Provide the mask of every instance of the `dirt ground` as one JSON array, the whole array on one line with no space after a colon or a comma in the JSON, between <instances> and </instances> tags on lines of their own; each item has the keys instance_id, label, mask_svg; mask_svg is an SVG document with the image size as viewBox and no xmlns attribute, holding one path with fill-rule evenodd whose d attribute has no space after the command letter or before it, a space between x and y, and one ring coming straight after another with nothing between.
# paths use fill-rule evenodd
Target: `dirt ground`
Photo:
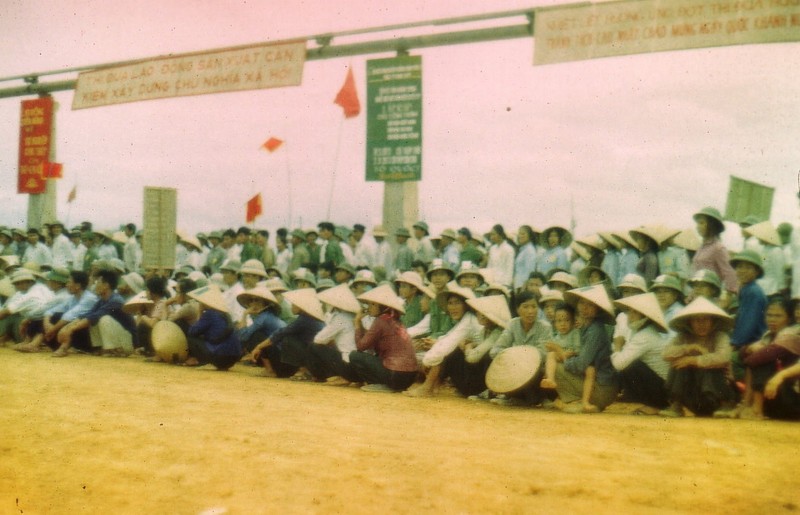
<instances>
[{"instance_id":1,"label":"dirt ground","mask_svg":"<svg viewBox=\"0 0 800 515\"><path fill-rule=\"evenodd\" d=\"M422 399L260 377L258 368L238 366L227 372L148 363L139 358L108 358L74 355L61 359L0 349L0 513L167 513L171 514L336 513L756 513L800 511L797 474L800 428L798 423L648 417L622 414L622 407L598 415L576 415L471 402L451 395Z\"/></svg>"}]
</instances>

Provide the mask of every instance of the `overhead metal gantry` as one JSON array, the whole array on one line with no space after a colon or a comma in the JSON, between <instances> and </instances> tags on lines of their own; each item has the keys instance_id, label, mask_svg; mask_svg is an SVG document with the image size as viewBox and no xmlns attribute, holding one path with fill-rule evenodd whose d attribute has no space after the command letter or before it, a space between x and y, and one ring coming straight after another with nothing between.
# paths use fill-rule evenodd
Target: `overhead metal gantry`
<instances>
[{"instance_id":1,"label":"overhead metal gantry","mask_svg":"<svg viewBox=\"0 0 800 515\"><path fill-rule=\"evenodd\" d=\"M279 43L289 41L307 40L306 61L391 52L403 54L415 49L522 38L531 38L534 34L534 19L536 11L544 8L532 7L526 9L399 24L370 28L320 34L281 41L271 41L267 43ZM0 98L47 94L58 91L75 90L77 78L44 82L42 78L141 63L155 58L148 58L84 66L58 70L28 73L23 75L0 78L0 83L23 82L23 85L0 89ZM428 27L455 27L472 25L493 20L505 20L506 23L495 26L417 35L403 35L403 33L416 29ZM372 34L390 33L391 37L369 41L335 44L339 40ZM235 50L253 46L250 44L202 51L209 52ZM573 7L591 5L591 1L567 5ZM170 54L158 57L175 57Z\"/></svg>"}]
</instances>

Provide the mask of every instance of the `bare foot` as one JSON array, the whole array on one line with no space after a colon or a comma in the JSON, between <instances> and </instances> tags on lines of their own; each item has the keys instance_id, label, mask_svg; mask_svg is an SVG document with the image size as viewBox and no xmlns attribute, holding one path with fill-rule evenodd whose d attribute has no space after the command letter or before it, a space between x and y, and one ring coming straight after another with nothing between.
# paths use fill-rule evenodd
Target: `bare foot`
<instances>
[{"instance_id":1,"label":"bare foot","mask_svg":"<svg viewBox=\"0 0 800 515\"><path fill-rule=\"evenodd\" d=\"M540 383L540 387L546 389L555 389L557 388L557 384L554 380L546 378L543 378Z\"/></svg>"},{"instance_id":2,"label":"bare foot","mask_svg":"<svg viewBox=\"0 0 800 515\"><path fill-rule=\"evenodd\" d=\"M407 390L403 392L406 396L419 398L426 397L433 397L435 394L434 390L431 388L421 386L415 387L417 388Z\"/></svg>"},{"instance_id":3,"label":"bare foot","mask_svg":"<svg viewBox=\"0 0 800 515\"><path fill-rule=\"evenodd\" d=\"M598 407L590 403L583 403L582 408L584 413L597 413L600 411Z\"/></svg>"}]
</instances>

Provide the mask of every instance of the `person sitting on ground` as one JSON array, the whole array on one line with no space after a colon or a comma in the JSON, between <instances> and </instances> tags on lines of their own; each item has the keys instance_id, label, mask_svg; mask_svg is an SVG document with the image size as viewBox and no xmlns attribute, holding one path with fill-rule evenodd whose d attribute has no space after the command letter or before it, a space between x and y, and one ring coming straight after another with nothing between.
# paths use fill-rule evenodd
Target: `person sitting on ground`
<instances>
[{"instance_id":1,"label":"person sitting on ground","mask_svg":"<svg viewBox=\"0 0 800 515\"><path fill-rule=\"evenodd\" d=\"M658 413L663 416L682 417L686 408L697 416L710 416L725 403L732 403L736 396L728 378L731 356L730 338L727 333L733 326L733 319L720 308L701 296L678 312L669 324L677 334L664 349L663 356L671 365L666 384L670 406Z\"/></svg>"},{"instance_id":2,"label":"person sitting on ground","mask_svg":"<svg viewBox=\"0 0 800 515\"><path fill-rule=\"evenodd\" d=\"M235 330L235 326L227 310L227 303L220 290L214 284L188 292L189 297L197 301L200 306L200 316L197 322L190 327L187 336L189 358L184 362L184 366L198 366L211 364L219 370L225 371L238 362L242 354L241 344Z\"/></svg>"},{"instance_id":3,"label":"person sitting on ground","mask_svg":"<svg viewBox=\"0 0 800 515\"><path fill-rule=\"evenodd\" d=\"M417 375L417 362L414 348L404 326L399 320L404 311L402 300L394 292L389 285L384 284L359 296L358 300L368 303L366 311L360 310L353 321L356 333L356 350L350 354L351 369L360 382L367 383L360 389L370 392L398 392L407 389L414 381ZM363 327L362 320L366 314L376 318L368 331Z\"/></svg>"},{"instance_id":4,"label":"person sitting on ground","mask_svg":"<svg viewBox=\"0 0 800 515\"><path fill-rule=\"evenodd\" d=\"M552 329L549 323L539 318L539 305L533 294L526 291L517 295L515 299L515 307L518 316L511 320L490 351L490 358L495 359L499 353L510 347L521 345L529 345L537 348L542 360L546 354L546 342L552 340ZM527 406L539 404L545 399L539 384L543 376L543 372L540 368L527 387L511 395L496 396L491 402L502 405L512 405Z\"/></svg>"},{"instance_id":5,"label":"person sitting on ground","mask_svg":"<svg viewBox=\"0 0 800 515\"><path fill-rule=\"evenodd\" d=\"M485 376L491 361L490 352L511 320L511 315L507 301L504 296L493 295L477 298L467 299L467 303L475 312L479 322L483 327L481 340L474 342L464 342L461 346L465 356L464 373L458 374L450 374L450 378L459 377L467 378L466 386L461 386L454 380L457 389L463 394L469 391L475 391L482 387L480 394L467 394L469 400L490 400L494 394L485 386Z\"/></svg>"},{"instance_id":6,"label":"person sitting on ground","mask_svg":"<svg viewBox=\"0 0 800 515\"><path fill-rule=\"evenodd\" d=\"M279 318L280 308L277 299L271 291L264 286L257 286L252 289L246 290L238 295L238 300L245 309L241 318L237 324L237 334L245 354L249 355L258 344L271 337L276 331L285 327L286 323ZM247 326L247 320L252 320L251 324Z\"/></svg>"},{"instance_id":7,"label":"person sitting on ground","mask_svg":"<svg viewBox=\"0 0 800 515\"><path fill-rule=\"evenodd\" d=\"M92 349L101 349L103 355L123 357L127 356L133 351L136 340L136 326L132 317L123 310L124 299L115 291L120 277L114 270L99 270L96 275L95 288L94 292L99 299L87 314L68 323L58 331L57 339L60 346L53 352L52 357L63 357L67 355L70 348L80 337L78 333L88 328Z\"/></svg>"},{"instance_id":8,"label":"person sitting on ground","mask_svg":"<svg viewBox=\"0 0 800 515\"><path fill-rule=\"evenodd\" d=\"M762 257L755 251L747 249L737 254L729 261L734 268L736 277L739 283L738 302L738 307L730 342L736 352L733 359L733 373L736 380L742 380L744 376L744 367L739 358L738 351L744 346L759 340L766 332L765 312L767 303L767 299L763 291L756 281L764 274Z\"/></svg>"},{"instance_id":9,"label":"person sitting on ground","mask_svg":"<svg viewBox=\"0 0 800 515\"><path fill-rule=\"evenodd\" d=\"M461 386L466 391L460 392L468 396L479 393L485 389L485 385L481 386L475 391L468 387L469 383L477 383L465 376L470 372L466 366L463 344L479 342L482 338L482 327L466 300L476 298L471 289L451 284L446 291L437 295L436 300L440 307L446 311L454 323L453 328L435 342L422 358L422 365L428 369L423 384L411 387L405 394L415 397L425 397L435 395L441 381L446 377L454 376L453 382Z\"/></svg>"},{"instance_id":10,"label":"person sitting on ground","mask_svg":"<svg viewBox=\"0 0 800 515\"><path fill-rule=\"evenodd\" d=\"M663 351L668 342L659 334L667 332L667 324L655 294L651 293L645 293L627 297L615 302L616 307L627 312L627 321L630 331L629 339L622 341L614 340L611 363L619 373L624 401L644 404L635 413L654 415L669 405L665 384L669 371L669 364L663 359Z\"/></svg>"},{"instance_id":11,"label":"person sitting on ground","mask_svg":"<svg viewBox=\"0 0 800 515\"><path fill-rule=\"evenodd\" d=\"M137 337L137 341L141 349L136 352L143 352L145 355L153 357L154 361L159 361L160 358L155 357L151 339L152 330L156 323L167 318L168 314L168 305L167 303L169 296L166 279L160 276L152 276L145 281L145 287L147 292L147 296L153 303L152 307L136 317Z\"/></svg>"},{"instance_id":12,"label":"person sitting on ground","mask_svg":"<svg viewBox=\"0 0 800 515\"><path fill-rule=\"evenodd\" d=\"M439 337L451 329L453 325L453 321L447 314L436 302L430 302L428 312L419 323L408 328L408 334L413 339L415 347L419 350L428 350ZM427 272L427 277L430 282L430 288L434 296L446 290L448 282L454 280L455 274L441 259L434 259Z\"/></svg>"},{"instance_id":13,"label":"person sitting on ground","mask_svg":"<svg viewBox=\"0 0 800 515\"><path fill-rule=\"evenodd\" d=\"M784 419L791 414L791 410L785 410L779 401L765 403L764 389L769 379L781 369L792 365L797 361L800 348L800 335L797 327L790 327L794 322L794 312L790 302L781 297L774 297L768 301L765 318L768 331L761 340L741 348L739 352L741 360L746 367L745 379L746 389L742 403L727 414L724 410L715 412L715 417L726 415L731 418L739 418L761 420L767 415Z\"/></svg>"},{"instance_id":14,"label":"person sitting on ground","mask_svg":"<svg viewBox=\"0 0 800 515\"><path fill-rule=\"evenodd\" d=\"M555 330L553 340L546 343L547 354L545 371L545 375L540 384L542 388L553 389L557 387L555 376L558 363L562 362L567 358L578 354L580 347L580 333L576 326L575 309L568 304L561 302L554 307L554 318L553 325ZM588 397L582 400L589 403ZM592 391L590 386L587 391Z\"/></svg>"},{"instance_id":15,"label":"person sitting on ground","mask_svg":"<svg viewBox=\"0 0 800 515\"><path fill-rule=\"evenodd\" d=\"M565 295L565 301L574 306L582 324L580 329L581 341L580 350L577 355L567 358L556 367L556 390L558 397L554 406L569 412L580 412L589 413L601 411L615 400L618 392L618 377L610 361L611 350L610 333L606 329L605 324L613 324L615 317L614 309L603 285L595 285L568 291ZM595 378L588 404L585 400L588 389L586 383L592 378L587 376L587 371L591 366L595 372Z\"/></svg>"},{"instance_id":16,"label":"person sitting on ground","mask_svg":"<svg viewBox=\"0 0 800 515\"><path fill-rule=\"evenodd\" d=\"M405 312L401 319L401 321L405 327L412 327L421 321L429 309L429 304L426 300L434 297L433 292L423 284L422 280L417 272L409 271L400 274L395 280L395 284L399 295L405 302Z\"/></svg>"},{"instance_id":17,"label":"person sitting on ground","mask_svg":"<svg viewBox=\"0 0 800 515\"><path fill-rule=\"evenodd\" d=\"M356 314L362 310L361 305L346 284L340 284L317 294L319 301L330 307L326 323L322 330L315 335L314 343L311 347L307 362L308 370L317 381L326 381L326 385L339 386L345 386L358 381L358 377L350 370L350 354L356 350L354 321Z\"/></svg>"},{"instance_id":18,"label":"person sitting on ground","mask_svg":"<svg viewBox=\"0 0 800 515\"><path fill-rule=\"evenodd\" d=\"M10 296L0 311L0 344L10 340L19 343L25 340L29 341L36 335L43 332L43 319L48 302L54 297L54 293L43 284L37 281L32 272L26 268L21 268L11 274L10 281L17 292Z\"/></svg>"},{"instance_id":19,"label":"person sitting on ground","mask_svg":"<svg viewBox=\"0 0 800 515\"><path fill-rule=\"evenodd\" d=\"M189 278L179 279L175 287L175 294L166 301L167 311L167 315L166 319L177 324L186 335L188 328L196 322L199 318L199 305L192 299L188 295L188 293L202 286L198 285L195 281Z\"/></svg>"},{"instance_id":20,"label":"person sitting on ground","mask_svg":"<svg viewBox=\"0 0 800 515\"><path fill-rule=\"evenodd\" d=\"M669 275L659 275L652 283L649 290L654 293L663 312L666 324L668 325L678 311L684 307L682 303L683 297L683 292L679 278ZM669 331L663 335L668 340L674 338L675 334L673 331Z\"/></svg>"},{"instance_id":21,"label":"person sitting on ground","mask_svg":"<svg viewBox=\"0 0 800 515\"><path fill-rule=\"evenodd\" d=\"M297 317L286 326L276 331L268 338L260 343L253 349L251 359L257 363L261 363L266 370L266 375L282 378L292 377L296 380L309 380L313 378L307 370L307 362L309 350L316 335L324 326L324 314L320 303L313 288L302 289L286 292L284 297L292 306L292 311Z\"/></svg>"}]
</instances>

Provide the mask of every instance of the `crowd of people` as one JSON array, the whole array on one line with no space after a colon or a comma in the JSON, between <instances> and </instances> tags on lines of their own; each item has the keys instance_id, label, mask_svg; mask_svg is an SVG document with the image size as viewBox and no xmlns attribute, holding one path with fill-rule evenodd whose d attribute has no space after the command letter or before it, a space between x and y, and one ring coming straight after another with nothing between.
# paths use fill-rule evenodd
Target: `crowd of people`
<instances>
[{"instance_id":1,"label":"crowd of people","mask_svg":"<svg viewBox=\"0 0 800 515\"><path fill-rule=\"evenodd\" d=\"M116 357L143 355L145 359L228 370L235 365L263 367L266 376L338 386L359 386L369 392L401 392L412 397L429 397L448 387L472 401L593 413L621 401L637 404L633 413L677 417L688 415L754 419L799 417L800 411L800 269L800 236L788 225L748 218L740 224L744 247L730 252L719 239L726 226L718 210L707 206L694 214L696 230L679 231L659 224L574 238L566 227L554 226L540 230L524 224L511 239L499 223L484 235L464 227L432 234L424 220L390 235L381 225L368 232L361 223L348 228L321 221L315 229L278 230L272 247L269 231L244 228L177 236L174 267L142 266L141 232L131 223L114 232L96 231L88 221L67 231L60 222L25 230L0 227L0 342L21 352L49 352L58 359L76 352Z\"/></svg>"}]
</instances>

